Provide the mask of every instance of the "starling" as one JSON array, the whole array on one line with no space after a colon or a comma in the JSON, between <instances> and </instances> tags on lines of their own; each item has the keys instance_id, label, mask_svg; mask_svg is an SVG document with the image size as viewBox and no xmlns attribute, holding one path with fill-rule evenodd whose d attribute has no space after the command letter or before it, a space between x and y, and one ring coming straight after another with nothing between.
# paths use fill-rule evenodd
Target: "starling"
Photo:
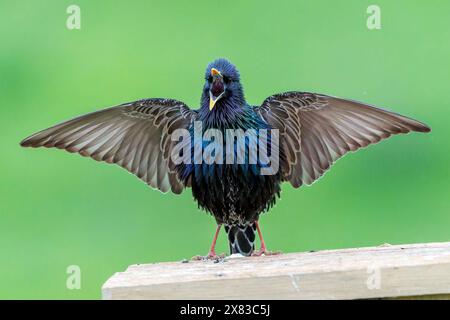
<instances>
[{"instance_id":1,"label":"starling","mask_svg":"<svg viewBox=\"0 0 450 320\"><path fill-rule=\"evenodd\" d=\"M273 95L265 99L260 106L252 106L246 102L239 72L234 65L225 59L217 59L207 66L199 110L193 110L178 100L155 98L126 103L74 118L32 135L21 142L24 147L55 147L108 163L114 163L124 168L163 193L170 191L177 194L190 187L198 206L214 216L218 224L207 258L216 259L215 244L222 224L227 231L231 254L238 253L246 256L268 254L258 222L260 214L269 210L280 196L282 182L288 181L295 188L305 185L310 185L324 174L335 161L347 153L380 141L393 135L412 131L429 132L430 128L425 124L398 114L355 101L310 92L287 92ZM269 174L262 174L269 163L253 157L256 149L276 156L277 167ZM204 152L213 141L234 157L242 161L222 161L226 156L215 149L209 155L208 162ZM228 137L230 130L245 133L243 145L236 135L226 142L217 139L222 135ZM251 144L251 136L246 133L251 132L260 141L263 131L266 139L259 145ZM204 139L203 135L211 129L215 130L214 139ZM255 252L255 231L260 238L261 248ZM180 132L189 134L187 139L181 139ZM201 139L195 138L197 128ZM269 135L268 130L277 133Z\"/></svg>"}]
</instances>

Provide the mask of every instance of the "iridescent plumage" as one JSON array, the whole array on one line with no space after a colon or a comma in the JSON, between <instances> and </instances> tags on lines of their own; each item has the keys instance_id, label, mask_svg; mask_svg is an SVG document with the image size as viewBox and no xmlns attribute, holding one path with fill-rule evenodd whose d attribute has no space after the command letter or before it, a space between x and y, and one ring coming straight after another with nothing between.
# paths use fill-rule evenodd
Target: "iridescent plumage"
<instances>
[{"instance_id":1,"label":"iridescent plumage","mask_svg":"<svg viewBox=\"0 0 450 320\"><path fill-rule=\"evenodd\" d=\"M255 230L260 232L258 222L259 215L273 206L281 191L280 184L287 180L295 187L311 184L323 175L335 161L347 153L380 141L394 134L407 133L411 131L426 132L431 130L424 124L398 114L361 103L314 93L290 92L274 95L268 98L259 106L251 106L246 102L238 70L226 59L218 59L208 65L199 110L192 110L182 102L170 99L146 99L120 105L75 118L32 135L21 142L24 147L54 147L88 156L98 161L118 164L143 180L151 186L165 192L170 190L177 194L189 186L199 206L212 214L220 226L224 224L229 237L231 252L249 255L254 251ZM175 143L171 138L176 129L185 129L192 133L195 121L201 122L203 130L217 129L224 133L228 129L255 129L257 133L262 129L275 129L279 131L279 169L274 175L260 175L260 164L215 164L173 163L171 156ZM194 161L195 143L205 143L192 141L190 155ZM215 257L213 245L208 256ZM260 253L266 252L263 240Z\"/></svg>"}]
</instances>

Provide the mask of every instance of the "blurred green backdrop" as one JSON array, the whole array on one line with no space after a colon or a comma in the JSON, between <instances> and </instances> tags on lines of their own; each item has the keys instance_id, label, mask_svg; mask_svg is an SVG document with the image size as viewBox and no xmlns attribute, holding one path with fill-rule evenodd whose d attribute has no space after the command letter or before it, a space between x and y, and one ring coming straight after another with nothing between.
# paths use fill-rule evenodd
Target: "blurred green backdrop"
<instances>
[{"instance_id":1,"label":"blurred green backdrop","mask_svg":"<svg viewBox=\"0 0 450 320\"><path fill-rule=\"evenodd\" d=\"M53 149L21 149L18 142L27 135L66 119L104 107L145 97L173 97L197 109L205 65L216 57L228 57L240 70L248 101L257 104L271 94L289 90L312 91L356 99L391 109L429 124L434 131L429 135L415 134L395 137L340 160L319 182L310 187L295 190L285 183L281 200L269 214L262 217L262 228L270 248L286 252L376 245L450 240L449 162L450 4L447 0L417 1L402 0L288 1L87 1L24 1L0 0L0 119L2 155L0 159L0 298L100 298L101 284L115 272L124 270L130 264L161 261L175 261L207 252L215 226L213 218L198 210L188 191L180 196L162 194L149 188L122 169ZM381 7L382 30L367 30L367 6L375 3ZM79 264L81 271L81 290L66 289L66 267ZM67 8L72 3L81 7L81 30L66 29ZM223 232L217 249L221 252L229 250Z\"/></svg>"}]
</instances>

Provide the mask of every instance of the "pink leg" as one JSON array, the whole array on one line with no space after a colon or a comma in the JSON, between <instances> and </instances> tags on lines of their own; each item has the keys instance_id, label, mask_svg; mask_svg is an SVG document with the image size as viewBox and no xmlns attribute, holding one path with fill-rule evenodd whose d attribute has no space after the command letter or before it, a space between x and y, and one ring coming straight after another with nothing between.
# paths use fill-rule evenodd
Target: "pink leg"
<instances>
[{"instance_id":1,"label":"pink leg","mask_svg":"<svg viewBox=\"0 0 450 320\"><path fill-rule=\"evenodd\" d=\"M216 256L215 249L216 244L217 240L221 227L221 225L219 224L216 229L216 230L211 246L209 251L208 256L212 256L212 257Z\"/></svg>"},{"instance_id":2,"label":"pink leg","mask_svg":"<svg viewBox=\"0 0 450 320\"><path fill-rule=\"evenodd\" d=\"M264 254L265 255L274 255L281 254L281 252L277 251L272 252L267 250L264 239L263 238L262 233L260 229L258 221L255 221L255 225L257 229L258 235L260 239L261 245L260 250L256 251L252 253L252 256L260 256Z\"/></svg>"},{"instance_id":3,"label":"pink leg","mask_svg":"<svg viewBox=\"0 0 450 320\"><path fill-rule=\"evenodd\" d=\"M260 239L261 244L261 248L260 249L261 253L265 253L266 252L266 248L265 243L263 238L262 233L260 229L258 221L256 221L255 224L257 229L258 235Z\"/></svg>"},{"instance_id":4,"label":"pink leg","mask_svg":"<svg viewBox=\"0 0 450 320\"><path fill-rule=\"evenodd\" d=\"M191 259L194 260L209 260L207 259L214 260L221 259L225 257L225 255L224 254L218 255L215 252L215 248L218 236L221 228L221 224L219 224L216 229L212 243L209 251L207 255L208 256L195 256Z\"/></svg>"}]
</instances>

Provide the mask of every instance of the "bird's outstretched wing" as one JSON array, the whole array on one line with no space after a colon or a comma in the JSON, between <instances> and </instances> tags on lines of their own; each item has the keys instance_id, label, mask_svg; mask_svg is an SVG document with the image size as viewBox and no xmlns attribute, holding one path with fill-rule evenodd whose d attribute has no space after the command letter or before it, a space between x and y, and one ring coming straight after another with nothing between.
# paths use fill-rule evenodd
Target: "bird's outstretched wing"
<instances>
[{"instance_id":1,"label":"bird's outstretched wing","mask_svg":"<svg viewBox=\"0 0 450 320\"><path fill-rule=\"evenodd\" d=\"M283 150L284 159L280 159L280 167L284 179L288 181L295 187L299 187L304 184L310 185L327 171L334 162L348 152L357 150L368 145L389 137L394 134L407 133L411 131L429 132L430 128L422 123L395 113L354 101L337 98L319 94L300 92L287 92L268 97L255 111L273 128L279 129L280 139L280 145Z\"/></svg>"},{"instance_id":2,"label":"bird's outstretched wing","mask_svg":"<svg viewBox=\"0 0 450 320\"><path fill-rule=\"evenodd\" d=\"M169 162L172 143L170 135L177 128L188 128L195 115L195 111L190 110L185 104L179 101L168 99L147 99L124 104L95 112L75 118L39 132L23 140L20 144L25 147L54 147L88 156L98 161L117 164L134 174L151 186L165 192L171 190L175 193L181 193L184 186L177 176Z\"/></svg>"}]
</instances>

